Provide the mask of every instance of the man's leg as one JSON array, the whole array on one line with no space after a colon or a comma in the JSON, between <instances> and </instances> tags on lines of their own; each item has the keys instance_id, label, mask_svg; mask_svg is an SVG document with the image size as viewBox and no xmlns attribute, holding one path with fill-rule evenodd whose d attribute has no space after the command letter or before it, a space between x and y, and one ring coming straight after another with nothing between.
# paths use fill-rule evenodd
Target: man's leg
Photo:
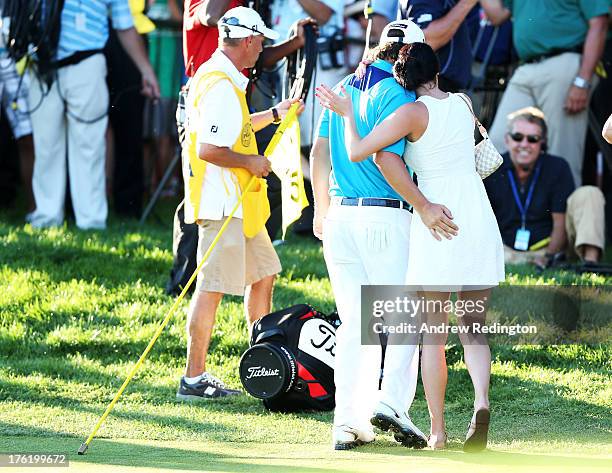
<instances>
[{"instance_id":1,"label":"man's leg","mask_svg":"<svg viewBox=\"0 0 612 473\"><path fill-rule=\"evenodd\" d=\"M545 256L546 250L545 248L543 249L532 251L518 251L505 245L504 246L504 258L506 264L526 264L533 263L537 259Z\"/></svg>"},{"instance_id":2,"label":"man's leg","mask_svg":"<svg viewBox=\"0 0 612 473\"><path fill-rule=\"evenodd\" d=\"M244 302L246 319L250 328L254 322L263 316L269 314L271 310L271 306L273 287L275 279L275 275L273 275L264 277L264 278L252 284L246 288Z\"/></svg>"},{"instance_id":3,"label":"man's leg","mask_svg":"<svg viewBox=\"0 0 612 473\"><path fill-rule=\"evenodd\" d=\"M417 336L389 335L385 355L384 372L379 403L376 395L369 398L366 410L374 416L376 425L384 429L389 428L397 433L397 440L408 446L425 447L425 436L412 422L407 415L415 395L418 376L418 343ZM362 210L371 214L373 222L363 222L366 238L359 240L359 250L365 266L370 284L385 285L404 285L408 263L411 215L407 210L401 209L370 207ZM401 314L396 323L405 322L410 314Z\"/></svg>"},{"instance_id":4,"label":"man's leg","mask_svg":"<svg viewBox=\"0 0 612 473\"><path fill-rule=\"evenodd\" d=\"M106 194L105 159L106 142L105 136L108 120L108 91L106 83L106 64L103 54L96 54L75 65L61 68L59 72L59 86L68 108L68 160L71 196L77 225L80 229L105 229L108 210Z\"/></svg>"},{"instance_id":5,"label":"man's leg","mask_svg":"<svg viewBox=\"0 0 612 473\"><path fill-rule=\"evenodd\" d=\"M579 69L580 63L580 55L573 53L565 53L546 60L537 65L538 77L538 85L534 91L537 105L545 114L548 127L548 153L564 158L570 166L576 187L582 184L582 171L584 156L584 146L588 121L588 114L586 109L576 114L568 114L564 108L568 91Z\"/></svg>"},{"instance_id":6,"label":"man's leg","mask_svg":"<svg viewBox=\"0 0 612 473\"><path fill-rule=\"evenodd\" d=\"M34 162L34 147L32 134L30 133L18 139L17 143L19 151L20 171L22 181L26 197L27 207L27 212L30 213L36 208L36 206L32 189L32 182Z\"/></svg>"},{"instance_id":7,"label":"man's leg","mask_svg":"<svg viewBox=\"0 0 612 473\"><path fill-rule=\"evenodd\" d=\"M253 238L243 238L245 242L245 281L247 286L245 290L244 309L249 331L256 320L270 313L271 310L273 287L276 276L282 269L280 261L265 227Z\"/></svg>"},{"instance_id":8,"label":"man's leg","mask_svg":"<svg viewBox=\"0 0 612 473\"><path fill-rule=\"evenodd\" d=\"M490 139L500 153L507 151L504 137L507 131L507 115L519 109L526 107L535 105L535 98L531 89L531 77L533 65L526 64L520 67L516 70L510 80L498 106L494 121L489 131Z\"/></svg>"},{"instance_id":9,"label":"man's leg","mask_svg":"<svg viewBox=\"0 0 612 473\"><path fill-rule=\"evenodd\" d=\"M191 378L199 376L206 371L206 358L215 321L217 309L224 294L216 292L199 291L193 294L187 321L187 333L188 337L187 354L187 363L185 372L185 376Z\"/></svg>"},{"instance_id":10,"label":"man's leg","mask_svg":"<svg viewBox=\"0 0 612 473\"><path fill-rule=\"evenodd\" d=\"M239 391L226 388L224 383L206 371L206 361L218 306L224 294L242 295L244 288L244 265L240 264L244 260L245 252L241 219L231 219L223 236L219 241L200 271L195 292L192 298L187 324L188 342L185 376L181 378L176 398L183 400L197 400L224 397L241 393ZM224 220L204 220L198 230L198 265L223 224Z\"/></svg>"},{"instance_id":11,"label":"man's leg","mask_svg":"<svg viewBox=\"0 0 612 473\"><path fill-rule=\"evenodd\" d=\"M66 124L64 104L57 91L57 79L53 83L48 91L46 83L40 81L35 74L32 74L28 101L34 109L30 116L36 153L33 169L32 186L36 207L31 219L32 225L36 227L58 226L63 223L66 186Z\"/></svg>"},{"instance_id":12,"label":"man's leg","mask_svg":"<svg viewBox=\"0 0 612 473\"><path fill-rule=\"evenodd\" d=\"M605 244L605 199L603 194L596 186L582 186L575 190L569 197L567 202L566 229L570 246L584 261L596 262L600 261Z\"/></svg>"},{"instance_id":13,"label":"man's leg","mask_svg":"<svg viewBox=\"0 0 612 473\"><path fill-rule=\"evenodd\" d=\"M336 386L334 420L334 440L337 448L342 448L344 443L354 447L350 434L342 435L342 428L358 430L354 440L365 434L364 442L373 440L369 421L372 411L369 407L372 397L376 400L381 356L380 346L362 346L361 341L360 305L361 297L361 285L369 283L366 272L360 257L355 238L364 233L357 220L362 208L331 206L323 230L324 254L339 316L342 323L336 332L336 349L334 378Z\"/></svg>"}]
</instances>

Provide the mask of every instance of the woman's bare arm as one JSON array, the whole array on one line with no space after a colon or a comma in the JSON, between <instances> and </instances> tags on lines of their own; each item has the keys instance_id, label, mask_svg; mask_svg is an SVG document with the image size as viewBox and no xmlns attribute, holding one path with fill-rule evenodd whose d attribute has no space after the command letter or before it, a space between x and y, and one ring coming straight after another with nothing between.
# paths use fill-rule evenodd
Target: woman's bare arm
<instances>
[{"instance_id":1,"label":"woman's bare arm","mask_svg":"<svg viewBox=\"0 0 612 473\"><path fill-rule=\"evenodd\" d=\"M345 137L350 160L354 162L359 162L410 134L414 130L418 129L423 117L423 110L427 114L425 106L419 103L412 103L404 105L391 114L371 132L362 139L358 132L353 112L352 101L342 86L343 97L335 93L323 84L317 90L317 94L322 106L344 117L345 121Z\"/></svg>"}]
</instances>

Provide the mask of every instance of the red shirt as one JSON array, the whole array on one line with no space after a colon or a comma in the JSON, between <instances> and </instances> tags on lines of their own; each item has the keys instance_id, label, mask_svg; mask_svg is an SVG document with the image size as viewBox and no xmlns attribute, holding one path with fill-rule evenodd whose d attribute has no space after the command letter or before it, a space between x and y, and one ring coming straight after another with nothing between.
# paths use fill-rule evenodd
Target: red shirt
<instances>
[{"instance_id":1,"label":"red shirt","mask_svg":"<svg viewBox=\"0 0 612 473\"><path fill-rule=\"evenodd\" d=\"M197 17L197 11L205 0L184 0L184 7L183 32L183 49L186 75L191 78L200 66L209 59L218 46L218 28L202 25ZM228 9L243 5L243 0L231 0Z\"/></svg>"}]
</instances>

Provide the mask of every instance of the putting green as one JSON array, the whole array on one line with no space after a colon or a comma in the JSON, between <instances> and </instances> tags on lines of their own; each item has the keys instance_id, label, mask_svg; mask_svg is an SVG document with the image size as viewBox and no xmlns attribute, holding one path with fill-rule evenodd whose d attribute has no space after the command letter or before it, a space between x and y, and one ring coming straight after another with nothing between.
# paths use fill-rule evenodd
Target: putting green
<instances>
[{"instance_id":1,"label":"putting green","mask_svg":"<svg viewBox=\"0 0 612 473\"><path fill-rule=\"evenodd\" d=\"M432 473L460 473L536 471L542 473L611 471L612 457L610 450L591 454L562 452L548 453L531 453L526 449L491 450L477 455L464 453L455 446L446 451L415 451L396 446L384 438L378 444L366 446L349 452L333 452L328 445L319 443L312 445L296 444L147 441L94 439L86 456L75 455L82 439L73 438L3 437L0 441L0 451L25 452L68 453L70 468L45 468L40 470L29 468L11 468L10 472L22 470L29 472L40 471L74 472L81 471L111 472L164 471L259 472L275 473L288 472L336 472L410 471Z\"/></svg>"}]
</instances>

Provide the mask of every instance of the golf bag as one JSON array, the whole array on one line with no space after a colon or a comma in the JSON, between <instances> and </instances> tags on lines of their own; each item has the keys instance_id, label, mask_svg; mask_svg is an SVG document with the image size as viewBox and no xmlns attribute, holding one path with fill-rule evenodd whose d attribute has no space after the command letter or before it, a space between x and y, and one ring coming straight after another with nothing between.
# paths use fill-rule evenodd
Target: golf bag
<instances>
[{"instance_id":1,"label":"golf bag","mask_svg":"<svg viewBox=\"0 0 612 473\"><path fill-rule=\"evenodd\" d=\"M325 316L306 304L300 304L272 313L258 320L253 327L249 349L245 351L240 361L239 371L242 384L247 392L257 398L262 399L266 408L273 411L288 412L306 410L315 410L328 411L334 408L335 387L334 383L335 333L337 318Z\"/></svg>"}]
</instances>

